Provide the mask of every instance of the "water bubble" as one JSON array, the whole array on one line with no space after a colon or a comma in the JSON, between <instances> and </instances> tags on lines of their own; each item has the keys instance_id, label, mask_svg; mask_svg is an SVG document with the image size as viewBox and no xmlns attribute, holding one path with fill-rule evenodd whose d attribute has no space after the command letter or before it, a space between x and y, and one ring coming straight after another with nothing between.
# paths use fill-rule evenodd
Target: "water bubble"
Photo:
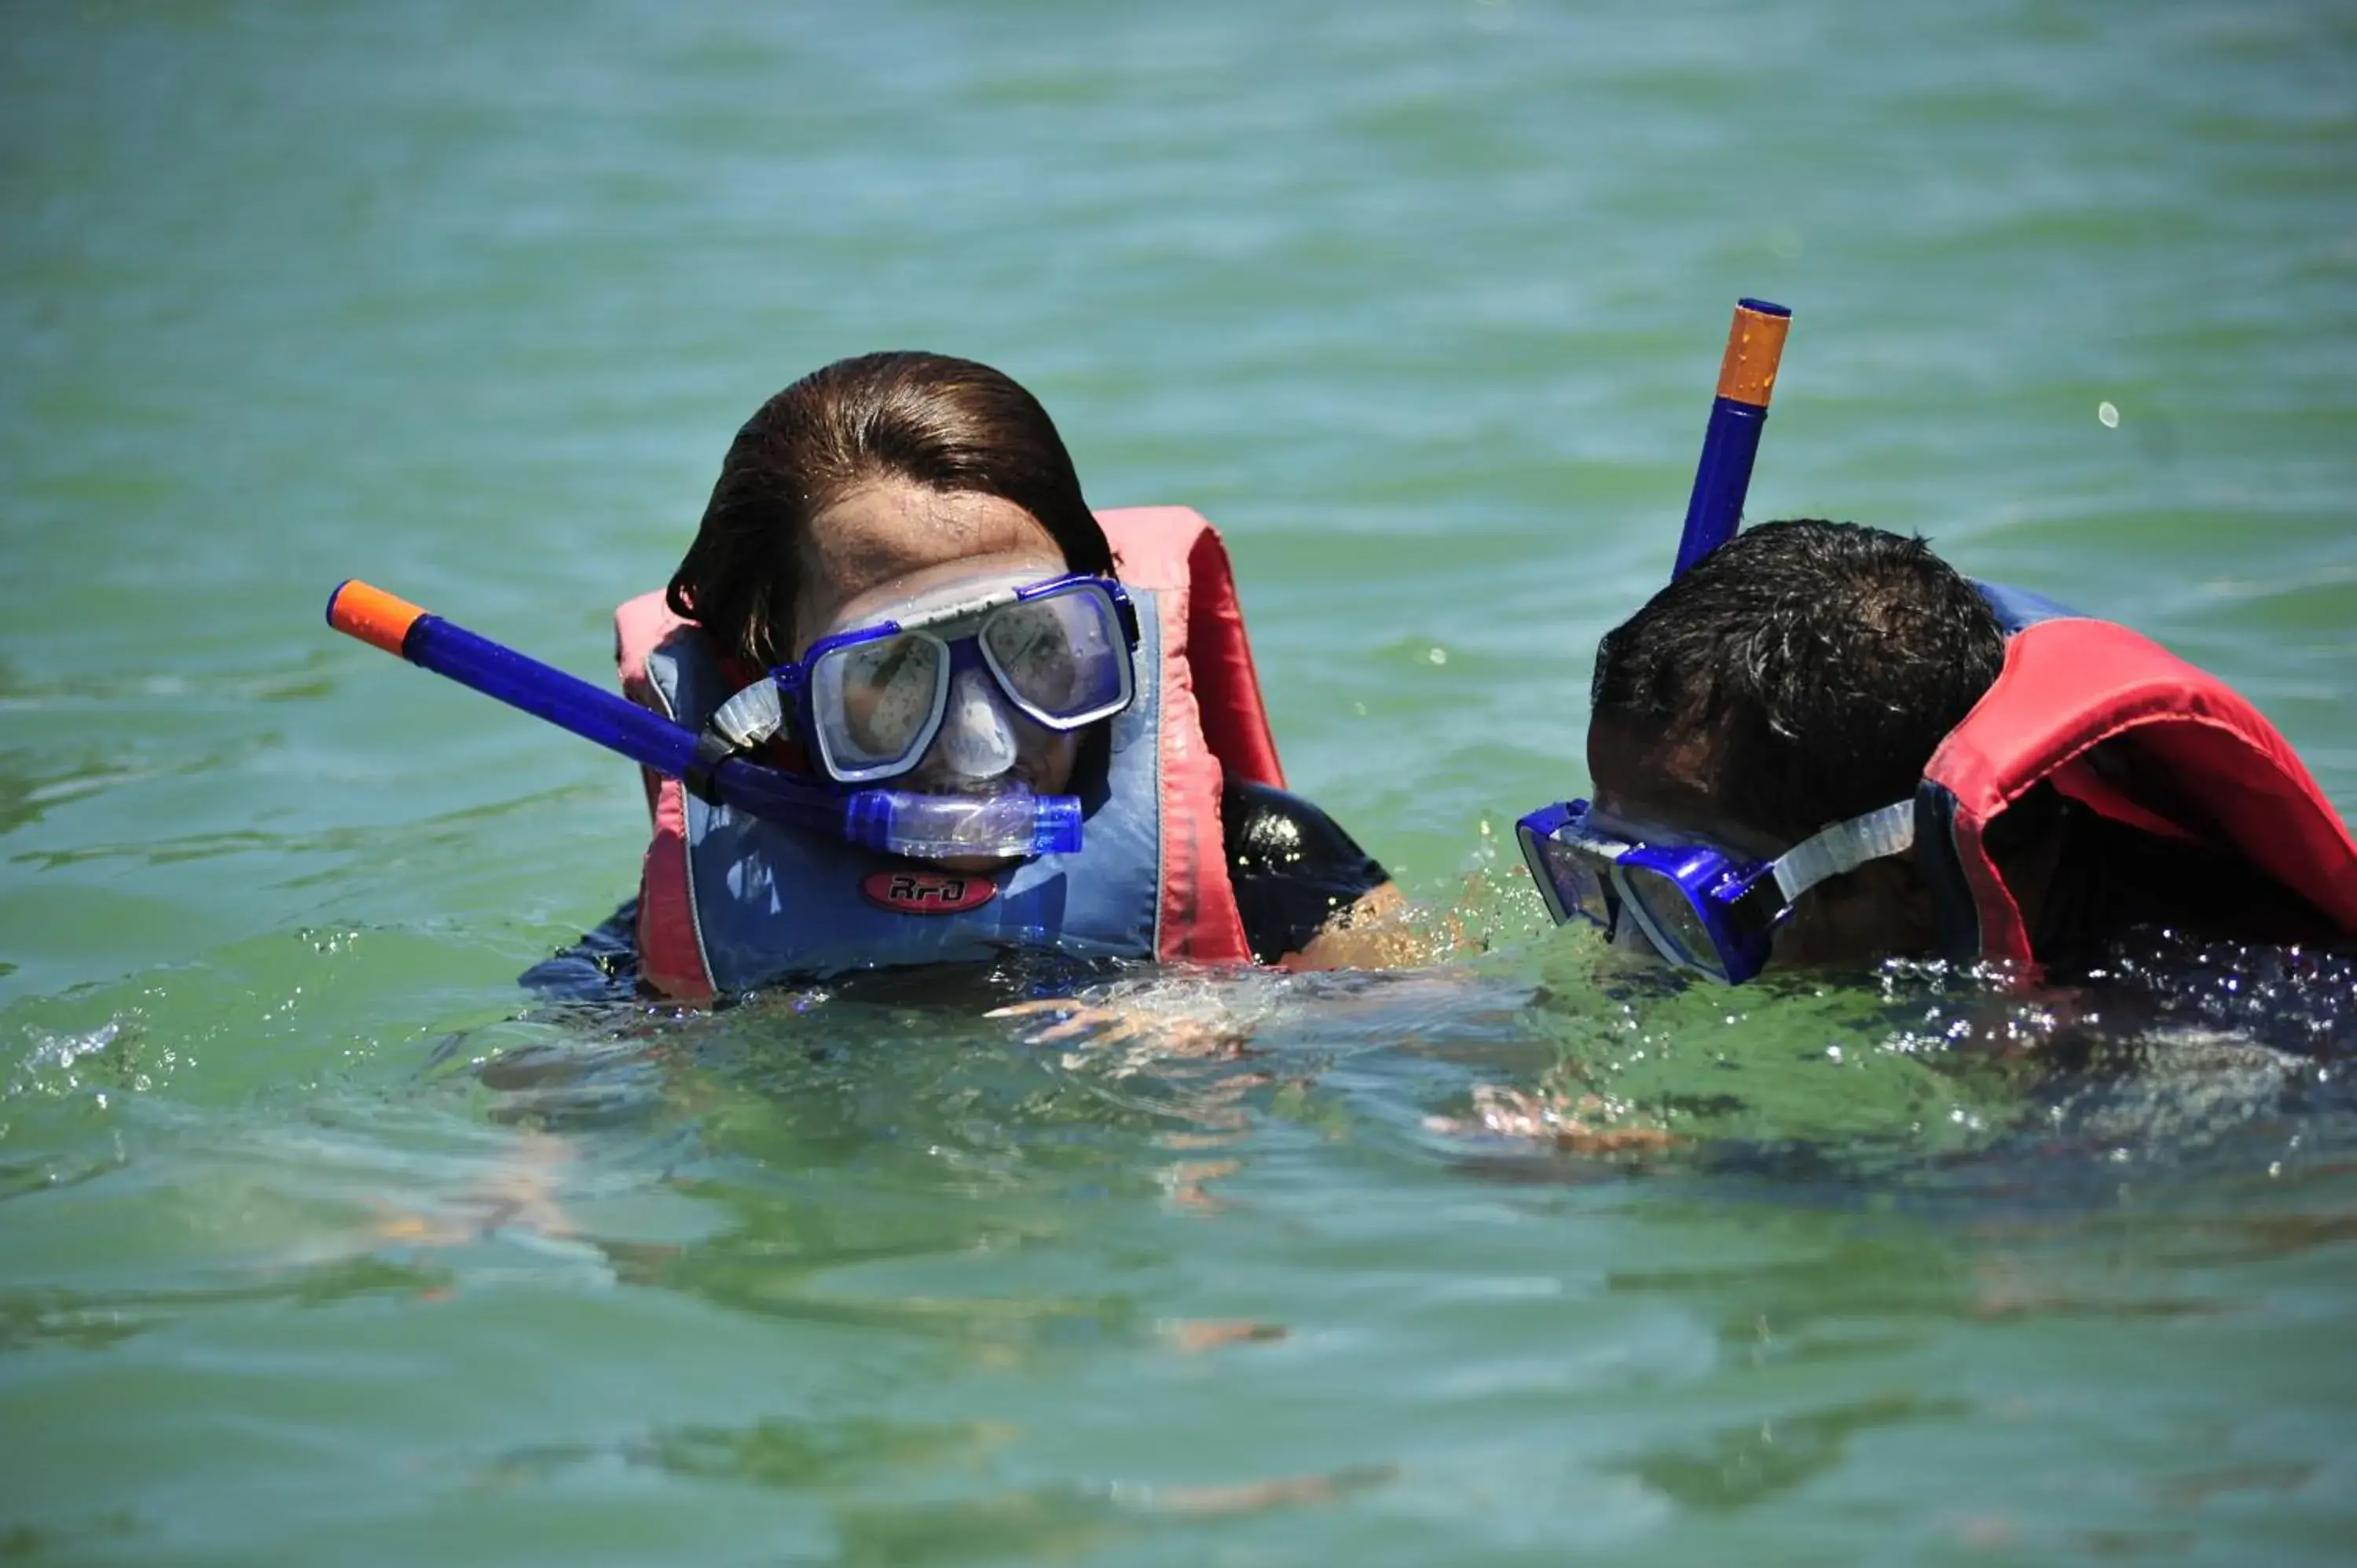
<instances>
[{"instance_id":1,"label":"water bubble","mask_svg":"<svg viewBox=\"0 0 2357 1568\"><path fill-rule=\"evenodd\" d=\"M1427 658L1430 663L1436 666L1445 665L1448 661L1448 654L1443 647L1434 646L1428 650Z\"/></svg>"},{"instance_id":2,"label":"water bubble","mask_svg":"<svg viewBox=\"0 0 2357 1568\"><path fill-rule=\"evenodd\" d=\"M2120 413L2118 408L2112 403L2106 400L2098 403L2097 416L2099 423L2108 429L2116 429L2120 422Z\"/></svg>"}]
</instances>

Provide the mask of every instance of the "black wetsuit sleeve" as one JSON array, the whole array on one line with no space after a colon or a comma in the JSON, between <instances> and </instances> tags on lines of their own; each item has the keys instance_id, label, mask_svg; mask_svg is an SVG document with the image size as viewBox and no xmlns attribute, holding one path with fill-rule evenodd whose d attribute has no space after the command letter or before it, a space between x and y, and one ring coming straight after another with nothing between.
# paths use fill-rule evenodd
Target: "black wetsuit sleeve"
<instances>
[{"instance_id":1,"label":"black wetsuit sleeve","mask_svg":"<svg viewBox=\"0 0 2357 1568\"><path fill-rule=\"evenodd\" d=\"M546 1003L591 1003L627 1000L634 994L639 975L636 944L637 899L633 897L621 905L608 919L567 948L537 963L519 977L519 983Z\"/></svg>"},{"instance_id":2,"label":"black wetsuit sleeve","mask_svg":"<svg viewBox=\"0 0 2357 1568\"><path fill-rule=\"evenodd\" d=\"M1229 781L1222 794L1224 853L1248 944L1255 959L1267 964L1303 949L1336 914L1390 880L1388 873L1321 810L1302 798L1266 785Z\"/></svg>"}]
</instances>

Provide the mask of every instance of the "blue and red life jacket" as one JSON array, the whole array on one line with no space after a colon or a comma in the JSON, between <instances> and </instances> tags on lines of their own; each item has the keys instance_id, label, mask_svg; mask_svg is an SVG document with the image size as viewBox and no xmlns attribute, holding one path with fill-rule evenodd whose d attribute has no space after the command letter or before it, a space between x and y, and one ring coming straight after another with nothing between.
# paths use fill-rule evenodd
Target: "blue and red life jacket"
<instances>
[{"instance_id":1,"label":"blue and red life jacket","mask_svg":"<svg viewBox=\"0 0 2357 1568\"><path fill-rule=\"evenodd\" d=\"M1227 779L1283 786L1227 555L1215 529L1189 508L1139 508L1099 513L1122 580L1142 609L1133 705L1107 724L1103 776L1082 782L1083 848L1073 854L1039 856L990 875L957 873L857 848L834 837L784 827L693 796L677 779L644 775L654 833L643 864L637 923L641 973L658 991L694 1003L775 980L888 966L986 960L1009 949L1049 950L1078 957L1252 961L1224 854L1219 800ZM673 614L658 592L631 600L616 610L618 668L624 691L634 700L695 729L744 682L697 626Z\"/></svg>"},{"instance_id":2,"label":"blue and red life jacket","mask_svg":"<svg viewBox=\"0 0 2357 1568\"><path fill-rule=\"evenodd\" d=\"M2033 960L2031 931L1986 843L1990 827L2040 783L2103 817L2157 837L2210 849L2262 874L2314 908L2325 936L2357 936L2357 844L2285 738L2246 701L2220 681L2124 626L2083 617L2032 594L1985 585L1983 591L2009 634L2001 675L1931 758L1917 793L1917 855L1939 903L1943 954L1953 960Z\"/></svg>"}]
</instances>

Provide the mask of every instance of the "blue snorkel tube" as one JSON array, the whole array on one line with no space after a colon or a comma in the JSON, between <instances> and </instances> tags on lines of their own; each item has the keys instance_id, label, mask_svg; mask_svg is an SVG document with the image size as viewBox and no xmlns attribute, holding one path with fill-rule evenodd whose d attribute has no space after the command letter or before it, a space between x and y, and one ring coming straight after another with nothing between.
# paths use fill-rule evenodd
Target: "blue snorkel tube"
<instances>
[{"instance_id":1,"label":"blue snorkel tube","mask_svg":"<svg viewBox=\"0 0 2357 1568\"><path fill-rule=\"evenodd\" d=\"M837 792L740 757L710 766L705 798L783 826L823 832L879 853L931 859L972 855L1031 855L1076 852L1082 842L1080 800L1072 796L1007 795L985 798L934 795L877 788ZM326 618L332 628L594 742L663 776L684 779L701 772L694 730L423 610L356 579L339 585L328 600Z\"/></svg>"},{"instance_id":2,"label":"blue snorkel tube","mask_svg":"<svg viewBox=\"0 0 2357 1568\"><path fill-rule=\"evenodd\" d=\"M1740 527L1742 507L1750 479L1792 314L1782 306L1744 297L1738 302L1730 329L1672 579L1677 578L1734 536Z\"/></svg>"}]
</instances>

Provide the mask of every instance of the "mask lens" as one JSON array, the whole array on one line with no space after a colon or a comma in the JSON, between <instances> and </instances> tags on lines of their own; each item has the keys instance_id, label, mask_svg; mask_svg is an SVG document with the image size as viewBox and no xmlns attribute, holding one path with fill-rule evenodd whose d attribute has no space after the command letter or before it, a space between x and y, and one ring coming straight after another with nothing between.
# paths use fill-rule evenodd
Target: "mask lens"
<instances>
[{"instance_id":1,"label":"mask lens","mask_svg":"<svg viewBox=\"0 0 2357 1568\"><path fill-rule=\"evenodd\" d=\"M933 639L915 634L901 634L832 650L819 659L812 671L814 713L828 768L838 777L874 776L914 761L935 727L946 682L946 650Z\"/></svg>"},{"instance_id":2,"label":"mask lens","mask_svg":"<svg viewBox=\"0 0 2357 1568\"><path fill-rule=\"evenodd\" d=\"M1631 865L1624 861L1616 867L1617 875L1639 922L1664 957L1674 963L1697 970L1722 981L1726 979L1725 967L1712 936L1684 891L1666 871L1649 865Z\"/></svg>"},{"instance_id":3,"label":"mask lens","mask_svg":"<svg viewBox=\"0 0 2357 1568\"><path fill-rule=\"evenodd\" d=\"M1130 699L1129 654L1113 602L1105 593L1084 585L1003 607L987 618L978 637L984 655L1008 695L1033 718L1054 728L1073 728L1122 710Z\"/></svg>"},{"instance_id":4,"label":"mask lens","mask_svg":"<svg viewBox=\"0 0 2357 1568\"><path fill-rule=\"evenodd\" d=\"M1524 854L1550 911L1558 925L1581 918L1609 931L1613 924L1611 892L1608 882L1609 860L1553 836L1540 837L1524 829L1522 833Z\"/></svg>"}]
</instances>

